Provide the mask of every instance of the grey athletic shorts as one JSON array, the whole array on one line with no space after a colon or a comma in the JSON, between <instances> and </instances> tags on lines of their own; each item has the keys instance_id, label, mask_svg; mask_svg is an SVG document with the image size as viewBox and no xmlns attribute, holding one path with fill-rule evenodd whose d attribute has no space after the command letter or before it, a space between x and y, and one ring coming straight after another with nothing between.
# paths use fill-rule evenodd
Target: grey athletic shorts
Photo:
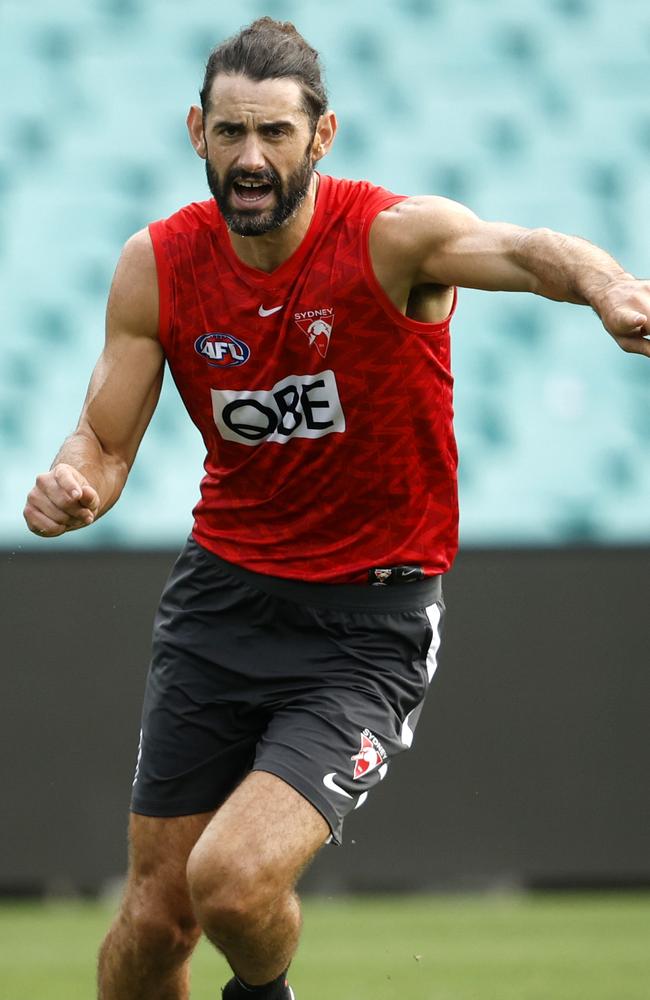
<instances>
[{"instance_id":1,"label":"grey athletic shorts","mask_svg":"<svg viewBox=\"0 0 650 1000\"><path fill-rule=\"evenodd\" d=\"M273 773L298 790L327 820L335 843L340 843L343 818L364 803L371 788L384 778L394 755L410 746L427 688L435 671L443 604L439 576L391 586L318 584L259 575L223 561L190 539L176 562L162 596L154 627L152 660L146 685L140 743L131 807L136 814L169 817L215 810L252 769Z\"/></svg>"}]
</instances>

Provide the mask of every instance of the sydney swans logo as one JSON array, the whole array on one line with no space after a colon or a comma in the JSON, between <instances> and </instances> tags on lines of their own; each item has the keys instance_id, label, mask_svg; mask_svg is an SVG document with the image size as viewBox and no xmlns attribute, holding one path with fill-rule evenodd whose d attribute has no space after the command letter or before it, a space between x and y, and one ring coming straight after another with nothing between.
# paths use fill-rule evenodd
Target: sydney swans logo
<instances>
[{"instance_id":1,"label":"sydney swans logo","mask_svg":"<svg viewBox=\"0 0 650 1000\"><path fill-rule=\"evenodd\" d=\"M334 310L330 308L323 308L294 313L294 319L299 328L308 338L309 346L314 346L321 357L325 357L328 351L334 322Z\"/></svg>"}]
</instances>

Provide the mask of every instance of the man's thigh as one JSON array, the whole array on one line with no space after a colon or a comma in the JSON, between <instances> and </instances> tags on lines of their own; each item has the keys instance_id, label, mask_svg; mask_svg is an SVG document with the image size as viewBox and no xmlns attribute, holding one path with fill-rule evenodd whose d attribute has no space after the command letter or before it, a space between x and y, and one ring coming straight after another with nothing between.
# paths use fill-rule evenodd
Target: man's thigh
<instances>
[{"instance_id":1,"label":"man's thigh","mask_svg":"<svg viewBox=\"0 0 650 1000\"><path fill-rule=\"evenodd\" d=\"M280 890L294 885L298 877L330 835L329 825L319 811L300 793L280 778L270 773L255 771L250 774L219 808L201 834L193 854L193 860L203 859L211 869L215 882L227 882L232 886L240 878L243 886L260 881L273 896L273 886Z\"/></svg>"},{"instance_id":2,"label":"man's thigh","mask_svg":"<svg viewBox=\"0 0 650 1000\"><path fill-rule=\"evenodd\" d=\"M152 657L145 690L138 757L131 801L132 812L151 817L176 817L214 811L240 783L252 767L256 746L269 718L264 705L265 691L258 692L250 676L260 655L256 648L247 653L257 626L259 600L224 576L213 571L207 554L197 546L187 546L176 562L162 596L154 627Z\"/></svg>"},{"instance_id":3,"label":"man's thigh","mask_svg":"<svg viewBox=\"0 0 650 1000\"><path fill-rule=\"evenodd\" d=\"M341 844L344 817L364 804L373 788L385 778L395 757L410 747L436 665L442 607L437 604L425 610L377 614L357 610L320 615L322 628L313 637L314 660L305 660L304 673L310 682L276 710L257 745L254 770L269 772L283 779L308 799L328 821L334 843Z\"/></svg>"}]
</instances>

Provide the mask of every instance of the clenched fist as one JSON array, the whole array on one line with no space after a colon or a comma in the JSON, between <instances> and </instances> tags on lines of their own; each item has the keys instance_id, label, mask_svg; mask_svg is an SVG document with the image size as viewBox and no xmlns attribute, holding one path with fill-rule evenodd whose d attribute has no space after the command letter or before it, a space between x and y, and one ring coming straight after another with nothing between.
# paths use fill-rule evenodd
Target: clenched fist
<instances>
[{"instance_id":1,"label":"clenched fist","mask_svg":"<svg viewBox=\"0 0 650 1000\"><path fill-rule=\"evenodd\" d=\"M624 351L650 356L650 282L634 279L626 275L610 282L601 289L598 294L597 310L606 329Z\"/></svg>"},{"instance_id":2,"label":"clenched fist","mask_svg":"<svg viewBox=\"0 0 650 1000\"><path fill-rule=\"evenodd\" d=\"M78 470L68 464L57 464L48 472L38 476L34 486L28 495L23 515L31 532L46 537L56 537L66 532L87 526L93 522L99 511L100 500L96 491Z\"/></svg>"}]
</instances>

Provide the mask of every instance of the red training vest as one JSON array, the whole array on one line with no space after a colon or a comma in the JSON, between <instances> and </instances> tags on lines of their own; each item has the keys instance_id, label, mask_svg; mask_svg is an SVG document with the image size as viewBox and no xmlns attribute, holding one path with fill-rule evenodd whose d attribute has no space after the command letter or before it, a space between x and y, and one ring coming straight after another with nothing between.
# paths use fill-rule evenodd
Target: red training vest
<instances>
[{"instance_id":1,"label":"red training vest","mask_svg":"<svg viewBox=\"0 0 650 1000\"><path fill-rule=\"evenodd\" d=\"M207 451L200 500L194 511L193 538L221 558L260 573L303 580L347 583L367 581L370 567L421 565L428 575L447 571L457 550L457 454L452 422L449 320L431 325L406 318L392 304L374 276L368 251L369 228L376 214L403 199L369 183L321 177L313 217L305 238L292 256L270 274L246 265L236 256L223 220L214 200L191 204L149 227L157 265L160 300L160 339L175 381L190 416L202 434Z\"/></svg>"}]
</instances>

